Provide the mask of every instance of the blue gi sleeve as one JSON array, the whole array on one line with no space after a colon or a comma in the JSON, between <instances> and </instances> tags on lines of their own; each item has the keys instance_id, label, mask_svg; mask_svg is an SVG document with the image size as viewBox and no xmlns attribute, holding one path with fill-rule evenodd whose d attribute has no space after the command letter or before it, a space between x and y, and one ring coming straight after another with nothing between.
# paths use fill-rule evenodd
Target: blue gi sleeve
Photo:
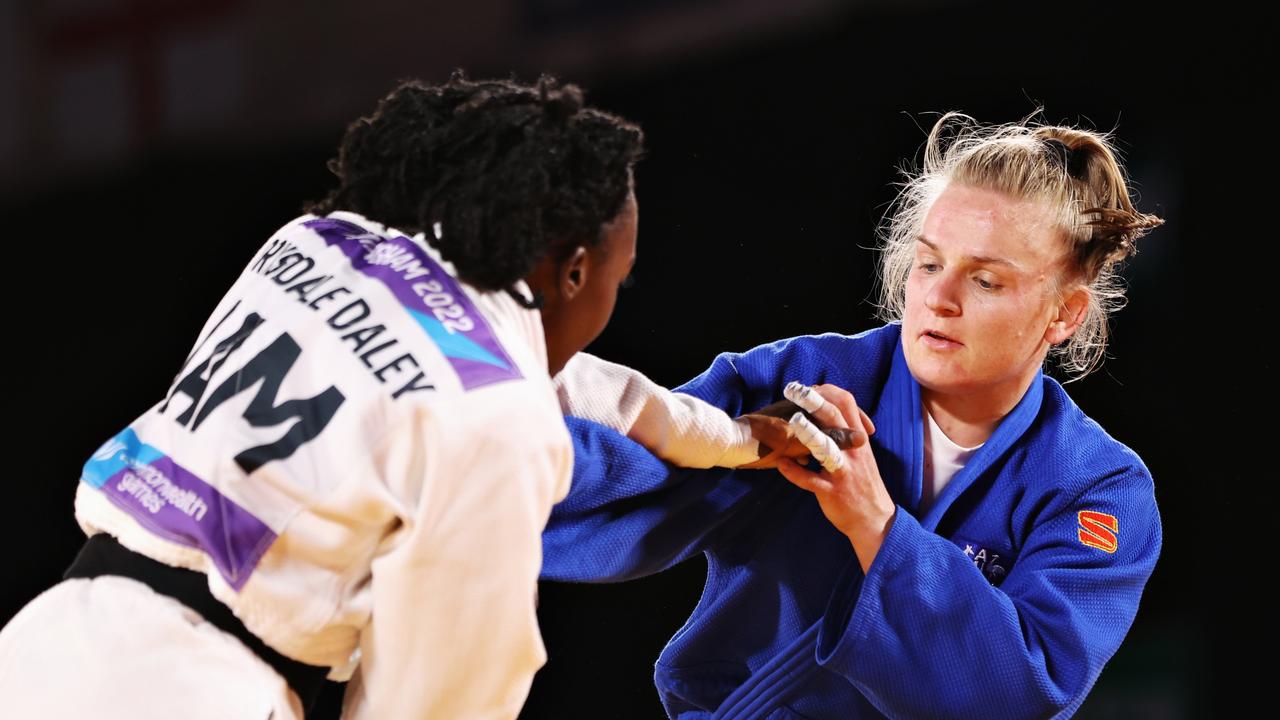
<instances>
[{"instance_id":1,"label":"blue gi sleeve","mask_svg":"<svg viewBox=\"0 0 1280 720\"><path fill-rule=\"evenodd\" d=\"M1067 717L1077 708L1132 624L1142 590L1154 567L1161 545L1161 528L1149 474L1143 467L1132 467L1106 476L1073 500L1046 511L1048 517L1031 530L1017 560L999 588L992 586L967 555L948 540L922 528L915 518L899 506L892 527L864 579L859 567L852 568L836 589L819 633L818 662L852 682L876 707L890 717Z\"/></svg>"},{"instance_id":2,"label":"blue gi sleeve","mask_svg":"<svg viewBox=\"0 0 1280 720\"><path fill-rule=\"evenodd\" d=\"M744 506L756 504L752 491L763 478L761 472L678 468L661 461L638 444L602 425L573 418L565 418L574 442L574 478L569 495L555 507L543 535L543 579L592 582L621 581L656 573L704 550Z\"/></svg>"},{"instance_id":3,"label":"blue gi sleeve","mask_svg":"<svg viewBox=\"0 0 1280 720\"><path fill-rule=\"evenodd\" d=\"M543 537L543 579L598 582L620 581L655 573L703 551L740 524L743 509L757 506L780 487L779 478L771 472L680 468L664 463L644 448L611 428L578 418L565 418L574 443L574 473L570 493L554 508ZM763 346L742 354L722 353L704 373L677 389L720 408L734 416L758 408L781 397L781 389L789 379L813 382L814 369L823 366L812 344L791 339Z\"/></svg>"}]
</instances>

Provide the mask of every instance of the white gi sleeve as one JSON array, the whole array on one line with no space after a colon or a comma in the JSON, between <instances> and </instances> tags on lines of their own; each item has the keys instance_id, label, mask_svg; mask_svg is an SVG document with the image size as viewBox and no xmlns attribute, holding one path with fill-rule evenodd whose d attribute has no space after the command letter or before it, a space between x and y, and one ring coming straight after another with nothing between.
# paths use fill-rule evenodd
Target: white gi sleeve
<instances>
[{"instance_id":1,"label":"white gi sleeve","mask_svg":"<svg viewBox=\"0 0 1280 720\"><path fill-rule=\"evenodd\" d=\"M599 423L618 431L644 446L660 458L679 466L692 468L735 467L758 459L758 444L745 424L734 421L723 411L697 398L662 387L635 370L579 351L554 379L562 410L565 414Z\"/></svg>"},{"instance_id":2,"label":"white gi sleeve","mask_svg":"<svg viewBox=\"0 0 1280 720\"><path fill-rule=\"evenodd\" d=\"M546 660L535 613L537 580L541 563L540 537L552 505L567 493L572 471L572 450L564 424L547 402L535 403L517 393L495 392L485 399L475 398L488 390L474 392L448 409L421 413L413 432L389 446L385 463L392 477L408 478L403 486L387 485L392 494L405 502L402 525L388 536L372 563L372 620L362 633L360 666L344 700L344 718L513 718L518 715L535 673Z\"/></svg>"}]
</instances>

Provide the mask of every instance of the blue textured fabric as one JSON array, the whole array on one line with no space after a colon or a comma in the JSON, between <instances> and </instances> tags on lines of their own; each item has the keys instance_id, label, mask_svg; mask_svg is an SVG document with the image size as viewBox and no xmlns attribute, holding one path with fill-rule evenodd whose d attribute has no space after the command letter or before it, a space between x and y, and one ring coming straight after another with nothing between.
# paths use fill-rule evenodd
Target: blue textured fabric
<instances>
[{"instance_id":1,"label":"blue textured fabric","mask_svg":"<svg viewBox=\"0 0 1280 720\"><path fill-rule=\"evenodd\" d=\"M849 389L878 426L872 441L881 474L898 507L890 533L865 577L847 539L827 522L814 498L771 471L693 470L669 466L614 430L576 418L567 418L576 452L573 488L554 511L544 535L544 578L571 581L619 581L658 572L696 553L706 553L709 573L702 598L683 628L671 639L656 663L655 682L668 715L681 718L1064 717L1075 711L1133 622L1141 593L1160 553L1161 529L1150 474L1137 456L1082 413L1053 379L1041 375L996 431L946 487L923 518L914 514L921 494L923 431L919 387L907 370L896 323L855 336L829 335L799 337L718 358L708 370L680 389L737 415L780 399L785 382L830 383Z\"/></svg>"}]
</instances>

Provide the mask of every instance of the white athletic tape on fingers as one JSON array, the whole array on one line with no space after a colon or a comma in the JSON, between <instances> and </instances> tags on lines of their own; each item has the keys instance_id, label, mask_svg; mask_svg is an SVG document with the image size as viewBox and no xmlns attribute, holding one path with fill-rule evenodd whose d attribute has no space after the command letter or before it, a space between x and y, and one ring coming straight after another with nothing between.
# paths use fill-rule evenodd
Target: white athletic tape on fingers
<instances>
[{"instance_id":1,"label":"white athletic tape on fingers","mask_svg":"<svg viewBox=\"0 0 1280 720\"><path fill-rule=\"evenodd\" d=\"M825 399L818 393L810 387L792 380L784 389L784 397L797 405L807 412L812 414L816 412L826 404Z\"/></svg>"},{"instance_id":2,"label":"white athletic tape on fingers","mask_svg":"<svg viewBox=\"0 0 1280 720\"><path fill-rule=\"evenodd\" d=\"M835 472L843 466L844 458L835 441L823 432L801 413L795 413L790 419L789 424L796 437L808 448L813 456L823 467L828 472Z\"/></svg>"}]
</instances>

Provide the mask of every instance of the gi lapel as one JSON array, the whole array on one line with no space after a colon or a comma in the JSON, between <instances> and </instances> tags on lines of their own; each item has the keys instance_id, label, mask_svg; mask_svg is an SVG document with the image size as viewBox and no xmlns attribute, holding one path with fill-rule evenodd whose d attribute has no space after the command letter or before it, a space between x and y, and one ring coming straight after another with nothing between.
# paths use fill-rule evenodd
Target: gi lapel
<instances>
[{"instance_id":1,"label":"gi lapel","mask_svg":"<svg viewBox=\"0 0 1280 720\"><path fill-rule=\"evenodd\" d=\"M947 509L981 474L985 472L1019 440L1037 416L1042 402L1044 381L1043 374L1038 372L1021 400L1000 423L993 434L971 458L963 468L947 483L931 508L921 521L921 525L925 530L934 531ZM922 426L916 432L922 434Z\"/></svg>"},{"instance_id":2,"label":"gi lapel","mask_svg":"<svg viewBox=\"0 0 1280 720\"><path fill-rule=\"evenodd\" d=\"M872 416L877 430L872 443L881 477L894 501L913 513L919 504L922 486L923 448L923 420L919 386L911 375L906 363L900 338L885 385Z\"/></svg>"}]
</instances>

